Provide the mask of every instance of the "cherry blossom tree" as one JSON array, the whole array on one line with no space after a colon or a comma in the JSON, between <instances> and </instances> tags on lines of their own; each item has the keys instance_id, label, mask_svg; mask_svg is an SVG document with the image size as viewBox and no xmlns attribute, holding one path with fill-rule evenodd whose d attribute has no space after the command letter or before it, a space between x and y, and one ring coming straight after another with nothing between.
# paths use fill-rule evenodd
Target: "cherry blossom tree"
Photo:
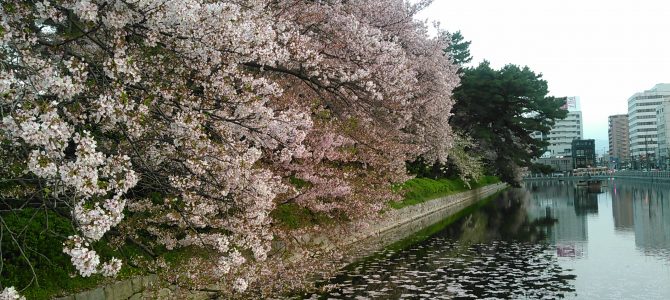
<instances>
[{"instance_id":1,"label":"cherry blossom tree","mask_svg":"<svg viewBox=\"0 0 670 300\"><path fill-rule=\"evenodd\" d=\"M314 126L305 140L307 155L281 166L284 176L289 175L310 183L295 196L285 201L294 201L317 211L340 211L350 215L368 215L383 207L384 202L398 196L390 193L390 184L407 180L404 162L422 154L432 161L439 160L445 161L452 143L452 136L448 121L452 104L451 91L459 82L455 74L457 69L443 53L444 45L439 38L429 38L424 24L414 20L414 16L427 2L412 5L401 1L332 1L328 2L296 1L283 1L282 17L289 20L300 34L290 41L288 49L294 54L288 62L267 69L282 77L285 92L281 104L286 106L305 105L311 112Z\"/></svg>"},{"instance_id":2,"label":"cherry blossom tree","mask_svg":"<svg viewBox=\"0 0 670 300\"><path fill-rule=\"evenodd\" d=\"M210 255L199 268L186 266L192 283L201 273L237 292L243 292L253 280L251 266L266 261L273 236L270 214L277 203L293 202L313 210L355 218L373 215L392 197L390 184L407 179L404 163L420 155L431 160L446 160L453 140L448 121L453 103L450 92L458 85L457 68L443 52L443 38L430 38L425 24L413 18L427 3L410 4L401 0L365 1L232 0L224 1L184 0L74 0L18 1L4 1L0 13L0 129L2 162L0 168L0 179L5 183L0 195L12 210L30 206L57 211L70 217L78 233L64 240L64 250L82 277L98 273L113 277L123 265L120 259L100 257L91 245L114 231L110 239L115 245L134 242L151 254L156 249L172 250L191 246L210 250ZM298 188L288 183L293 180L305 182Z\"/></svg>"}]
</instances>

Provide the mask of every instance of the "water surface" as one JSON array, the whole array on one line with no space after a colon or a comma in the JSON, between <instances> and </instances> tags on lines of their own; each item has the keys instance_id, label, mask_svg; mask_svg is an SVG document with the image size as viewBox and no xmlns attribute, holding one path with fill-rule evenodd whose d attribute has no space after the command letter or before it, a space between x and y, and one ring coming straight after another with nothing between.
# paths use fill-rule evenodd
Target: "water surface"
<instances>
[{"instance_id":1,"label":"water surface","mask_svg":"<svg viewBox=\"0 0 670 300\"><path fill-rule=\"evenodd\" d=\"M670 185L656 185L627 181L610 181L605 188L588 190L576 187L573 182L529 182L524 189L511 189L449 225L423 241L407 246L402 243L391 247L347 268L328 282L336 287L326 293L304 297L316 299L556 299L560 298L597 299L670 299L670 189Z\"/></svg>"}]
</instances>

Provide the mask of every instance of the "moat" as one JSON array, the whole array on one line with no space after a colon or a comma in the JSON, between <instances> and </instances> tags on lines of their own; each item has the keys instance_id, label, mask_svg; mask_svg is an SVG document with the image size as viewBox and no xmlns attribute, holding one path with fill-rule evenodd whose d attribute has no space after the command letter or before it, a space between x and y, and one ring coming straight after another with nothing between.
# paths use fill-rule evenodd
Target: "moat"
<instances>
[{"instance_id":1,"label":"moat","mask_svg":"<svg viewBox=\"0 0 670 300\"><path fill-rule=\"evenodd\" d=\"M551 299L557 298L600 299L670 299L670 186L631 181L615 180L606 182L601 189L584 189L569 181L546 181L528 182L524 188L507 190L484 204L468 210L454 222L440 228L428 238L415 243L399 243L348 267L327 283L335 287L325 294L304 295L308 299Z\"/></svg>"}]
</instances>

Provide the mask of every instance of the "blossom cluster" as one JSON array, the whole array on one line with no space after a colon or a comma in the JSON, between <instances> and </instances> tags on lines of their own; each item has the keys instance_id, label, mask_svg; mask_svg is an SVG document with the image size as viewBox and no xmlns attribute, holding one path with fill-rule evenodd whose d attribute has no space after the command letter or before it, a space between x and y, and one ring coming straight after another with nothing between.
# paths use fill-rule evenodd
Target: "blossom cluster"
<instances>
[{"instance_id":1,"label":"blossom cluster","mask_svg":"<svg viewBox=\"0 0 670 300\"><path fill-rule=\"evenodd\" d=\"M120 270L122 266L121 260L113 257L107 262L100 264L100 258L96 251L89 249L90 247L89 243L82 237L76 235L74 236L70 236L67 241L64 242L63 252L71 256L72 263L81 276L86 277L99 273L104 276L111 277L115 276Z\"/></svg>"},{"instance_id":2,"label":"blossom cluster","mask_svg":"<svg viewBox=\"0 0 670 300\"><path fill-rule=\"evenodd\" d=\"M445 46L440 38L429 38L425 24L412 18L426 3L410 4L402 0L363 1L231 0L144 0L26 1L11 0L1 7L0 58L3 66L0 70L0 138L24 164L22 176L48 192L43 200L69 209L78 233L64 242L64 251L83 277L98 273L109 276L118 272L122 261L112 257L104 263L91 246L116 227L120 235L131 237L148 247L163 247L169 250L186 247L206 248L217 252L212 268L202 273L215 273L234 292L244 292L253 281L246 266L267 262L274 234L270 214L279 202L293 202L313 210L355 218L373 215L393 196L389 185L407 178L404 163L420 155L433 160L445 160L454 138L448 123L452 90L458 83L457 69L443 53Z\"/></svg>"},{"instance_id":3,"label":"blossom cluster","mask_svg":"<svg viewBox=\"0 0 670 300\"><path fill-rule=\"evenodd\" d=\"M18 293L16 289L12 286L13 287L6 287L0 294L0 300L25 300L26 298Z\"/></svg>"}]
</instances>

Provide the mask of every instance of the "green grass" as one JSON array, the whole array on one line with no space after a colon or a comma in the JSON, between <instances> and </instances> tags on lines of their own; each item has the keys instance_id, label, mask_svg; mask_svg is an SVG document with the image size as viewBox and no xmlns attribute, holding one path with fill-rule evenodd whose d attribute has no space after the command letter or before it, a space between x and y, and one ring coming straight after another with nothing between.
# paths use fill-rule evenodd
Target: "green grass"
<instances>
[{"instance_id":1,"label":"green grass","mask_svg":"<svg viewBox=\"0 0 670 300\"><path fill-rule=\"evenodd\" d=\"M415 178L408 181L395 187L395 191L404 195L404 199L399 202L390 202L390 206L397 209L408 206L414 205L437 198L500 182L499 178L495 176L484 176L479 181L470 183L470 189L461 179L443 179ZM304 228L316 225L326 225L333 224L346 220L342 218L331 217L324 213L313 212L297 204L290 203L280 205L270 214L277 226L287 229L295 229ZM296 181L292 184L303 184L303 181Z\"/></svg>"},{"instance_id":2,"label":"green grass","mask_svg":"<svg viewBox=\"0 0 670 300\"><path fill-rule=\"evenodd\" d=\"M392 208L399 209L405 207L422 203L430 200L473 189L500 182L499 178L495 176L485 176L476 182L470 182L470 188L460 179L446 179L414 178L396 187L396 192L404 194L403 200L398 202L392 202L389 204Z\"/></svg>"}]
</instances>

